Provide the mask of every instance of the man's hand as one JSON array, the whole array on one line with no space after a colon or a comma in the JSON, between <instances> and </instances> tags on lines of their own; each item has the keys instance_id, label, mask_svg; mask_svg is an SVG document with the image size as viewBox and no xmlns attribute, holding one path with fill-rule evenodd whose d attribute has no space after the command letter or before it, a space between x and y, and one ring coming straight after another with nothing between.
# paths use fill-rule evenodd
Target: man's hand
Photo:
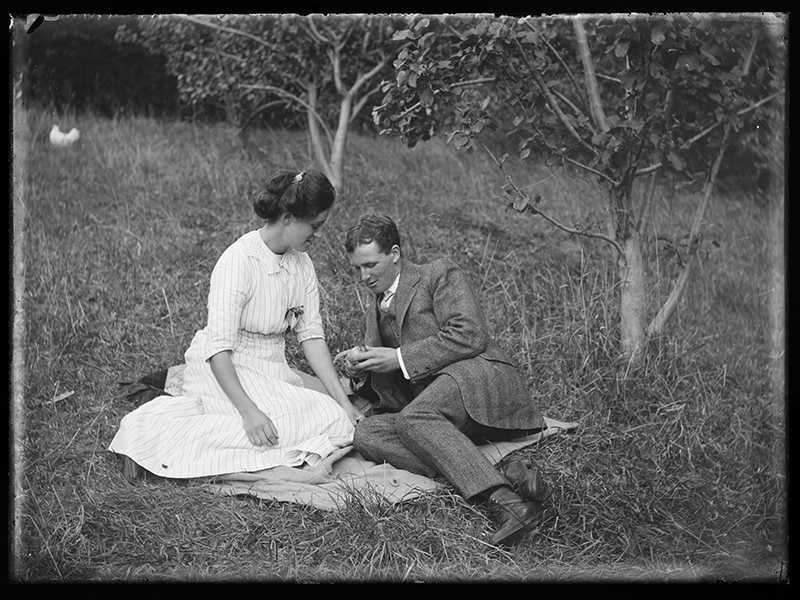
<instances>
[{"instance_id":1,"label":"man's hand","mask_svg":"<svg viewBox=\"0 0 800 600\"><path fill-rule=\"evenodd\" d=\"M367 347L366 350L360 350L354 353L350 353L346 362L345 371L351 376L357 376L362 375L366 371L378 373L388 373L401 369L397 354L397 348L375 347Z\"/></svg>"},{"instance_id":2,"label":"man's hand","mask_svg":"<svg viewBox=\"0 0 800 600\"><path fill-rule=\"evenodd\" d=\"M344 370L345 374L349 377L363 377L365 373L364 370L356 366L357 362L359 360L359 354L366 351L367 347L363 345L359 345L347 350L338 353L334 359L334 365Z\"/></svg>"},{"instance_id":3,"label":"man's hand","mask_svg":"<svg viewBox=\"0 0 800 600\"><path fill-rule=\"evenodd\" d=\"M348 364L352 365L359 353L367 350L367 347L363 345L359 345L347 350L337 353L333 360L335 366L342 368L346 368Z\"/></svg>"},{"instance_id":4,"label":"man's hand","mask_svg":"<svg viewBox=\"0 0 800 600\"><path fill-rule=\"evenodd\" d=\"M367 372L361 368L354 363L346 360L343 364L343 369L345 373L348 377L359 379L363 377Z\"/></svg>"}]
</instances>

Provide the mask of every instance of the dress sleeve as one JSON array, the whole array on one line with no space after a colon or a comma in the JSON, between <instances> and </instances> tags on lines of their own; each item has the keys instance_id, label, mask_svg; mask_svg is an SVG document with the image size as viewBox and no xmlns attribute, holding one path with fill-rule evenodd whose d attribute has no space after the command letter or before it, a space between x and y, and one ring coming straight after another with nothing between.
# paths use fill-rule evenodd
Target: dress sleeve
<instances>
[{"instance_id":1,"label":"dress sleeve","mask_svg":"<svg viewBox=\"0 0 800 600\"><path fill-rule=\"evenodd\" d=\"M294 329L298 342L302 342L314 338L320 338L325 339L324 329L320 312L320 300L318 282L315 270L310 258L305 254L301 254L301 270L304 279L305 293L303 312L300 316Z\"/></svg>"},{"instance_id":2,"label":"dress sleeve","mask_svg":"<svg viewBox=\"0 0 800 600\"><path fill-rule=\"evenodd\" d=\"M226 250L218 261L211 275L208 302L208 321L206 329L206 337L205 360L209 359L214 355L225 350L233 350L237 332L240 327L242 309L252 294L252 279L247 256L237 248L231 247Z\"/></svg>"}]
</instances>

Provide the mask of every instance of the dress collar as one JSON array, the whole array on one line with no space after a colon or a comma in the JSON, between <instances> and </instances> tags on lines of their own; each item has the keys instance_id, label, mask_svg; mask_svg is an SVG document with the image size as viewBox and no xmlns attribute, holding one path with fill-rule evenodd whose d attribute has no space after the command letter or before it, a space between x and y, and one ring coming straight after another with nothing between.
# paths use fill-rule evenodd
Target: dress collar
<instances>
[{"instance_id":1,"label":"dress collar","mask_svg":"<svg viewBox=\"0 0 800 600\"><path fill-rule=\"evenodd\" d=\"M245 250L247 254L260 260L265 267L268 273L274 273L279 272L282 267L293 274L296 273L299 260L298 252L293 249L289 249L282 255L274 254L264 242L258 230L246 233L241 239Z\"/></svg>"}]
</instances>

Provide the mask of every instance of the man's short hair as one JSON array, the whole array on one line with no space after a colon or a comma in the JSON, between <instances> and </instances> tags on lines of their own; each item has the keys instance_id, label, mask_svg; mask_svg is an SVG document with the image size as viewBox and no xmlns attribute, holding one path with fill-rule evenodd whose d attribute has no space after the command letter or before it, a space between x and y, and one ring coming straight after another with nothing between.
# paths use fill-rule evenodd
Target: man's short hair
<instances>
[{"instance_id":1,"label":"man's short hair","mask_svg":"<svg viewBox=\"0 0 800 600\"><path fill-rule=\"evenodd\" d=\"M352 253L358 245L365 245L375 241L381 252L388 254L394 245L401 247L400 236L396 225L390 217L377 214L367 214L360 217L354 226L348 230L345 241L345 248L348 253Z\"/></svg>"}]
</instances>

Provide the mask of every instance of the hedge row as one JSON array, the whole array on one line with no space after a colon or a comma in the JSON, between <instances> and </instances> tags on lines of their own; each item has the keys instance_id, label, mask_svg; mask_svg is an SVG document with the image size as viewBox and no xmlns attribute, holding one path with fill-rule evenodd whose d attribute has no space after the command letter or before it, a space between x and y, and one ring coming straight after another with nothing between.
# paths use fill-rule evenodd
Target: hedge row
<instances>
[{"instance_id":1,"label":"hedge row","mask_svg":"<svg viewBox=\"0 0 800 600\"><path fill-rule=\"evenodd\" d=\"M139 46L115 42L115 31L123 23L135 28L138 18L129 16L62 16L56 21L46 20L30 32L26 32L23 27L17 30L14 42L19 55L18 67L22 72L21 86L24 100L59 111L91 112L105 116L128 114L163 116L178 116L180 111L176 81L166 73L163 57L149 54Z\"/></svg>"}]
</instances>

